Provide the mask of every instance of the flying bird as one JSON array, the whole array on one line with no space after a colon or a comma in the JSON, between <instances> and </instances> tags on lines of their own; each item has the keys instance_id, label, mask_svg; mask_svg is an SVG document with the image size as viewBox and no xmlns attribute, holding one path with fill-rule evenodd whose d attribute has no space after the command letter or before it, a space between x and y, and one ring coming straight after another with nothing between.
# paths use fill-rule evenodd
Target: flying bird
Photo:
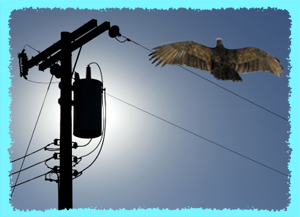
<instances>
[{"instance_id":1,"label":"flying bird","mask_svg":"<svg viewBox=\"0 0 300 217\"><path fill-rule=\"evenodd\" d=\"M283 68L280 64L280 61L266 52L254 47L249 47L238 49L229 49L225 48L220 38L218 37L216 47L213 48L202 45L193 41L188 41L166 44L153 48L154 51L148 56L151 56L150 60L154 59L152 63L157 62L156 66L162 64L162 67L167 64L178 65L185 65L199 69L209 71L215 78L223 80L243 81L239 74L258 71L268 71L280 77L283 72Z\"/></svg>"}]
</instances>

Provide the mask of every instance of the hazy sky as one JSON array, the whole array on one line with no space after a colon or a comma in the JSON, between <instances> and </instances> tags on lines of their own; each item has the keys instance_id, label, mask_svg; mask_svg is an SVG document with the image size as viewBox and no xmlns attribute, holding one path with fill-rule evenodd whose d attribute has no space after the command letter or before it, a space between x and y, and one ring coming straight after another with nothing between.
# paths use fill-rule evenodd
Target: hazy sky
<instances>
[{"instance_id":1,"label":"hazy sky","mask_svg":"<svg viewBox=\"0 0 300 217\"><path fill-rule=\"evenodd\" d=\"M288 99L290 94L289 79L290 71L289 58L291 42L291 20L288 10L270 8L263 10L259 8L235 10L231 8L218 10L189 10L182 8L178 10L109 9L105 10L45 9L28 9L12 11L9 22L12 85L11 90L11 123L10 127L12 144L9 158L13 160L24 155L46 92L48 85L31 83L20 77L17 55L27 43L37 50L42 51L60 39L60 32L65 31L71 32L92 19L96 19L99 25L106 21L119 26L121 34L149 49L166 43L192 40L211 47L215 46L216 38L221 37L226 48L258 47L279 59L284 69L284 74L280 78L268 72L256 72L241 75L243 82L221 81L217 80L208 72L184 67L204 77L203 79L177 66L154 67L148 59L149 51L131 42L120 43L116 40L109 37L106 32L83 46L76 68L82 78L85 77L85 68L91 62L97 62L101 67L104 78L104 86L109 94L187 130L183 130L107 95L107 128L106 137L102 151L96 162L78 178L73 181L73 208L121 209L148 208L175 209L180 208L285 210L290 202L289 179L285 174L289 174L288 164L290 160L289 135L290 128L289 117L290 104ZM57 183L48 182L42 177L16 187L11 205L18 210L46 210L57 207ZM57 101L60 96L58 84L54 83L50 88L43 110L30 146L29 153L43 147L59 137L59 105ZM22 182L49 171L45 164L40 164L21 173L18 183ZM38 71L38 67L34 67L29 70L28 80L48 83L51 77L50 70ZM23 169L52 156L53 152L43 150L25 159ZM94 139L88 147L74 150L73 154L79 157L87 153L97 145L99 139ZM82 159L75 169L80 171L92 162L97 152ZM217 84L281 116L279 117L217 86ZM92 64L92 78L100 79L98 68ZM26 51L29 58L39 53L27 46ZM12 164L12 173L19 170L21 161ZM90 141L73 137L73 141L82 145ZM48 165L58 165L59 161L51 160ZM72 56L74 65L78 50ZM11 181L15 182L17 175L13 175ZM230 152L224 148L232 150L237 153ZM53 82L60 81L54 78Z\"/></svg>"}]
</instances>

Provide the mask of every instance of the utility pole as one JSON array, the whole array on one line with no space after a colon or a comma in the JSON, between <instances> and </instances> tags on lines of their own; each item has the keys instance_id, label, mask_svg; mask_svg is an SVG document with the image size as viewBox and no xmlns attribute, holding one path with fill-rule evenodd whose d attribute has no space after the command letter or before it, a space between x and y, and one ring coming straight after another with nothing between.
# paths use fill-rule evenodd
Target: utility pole
<instances>
[{"instance_id":1,"label":"utility pole","mask_svg":"<svg viewBox=\"0 0 300 217\"><path fill-rule=\"evenodd\" d=\"M24 49L18 54L20 67L20 76L26 78L27 80L28 70L34 66L39 65L39 70L42 71L55 65L59 60L62 66L58 66L60 72L57 74L53 73L57 78L61 78L59 85L61 92L59 102L61 110L60 117L60 160L58 185L59 189L58 198L58 209L60 210L73 208L73 186L72 179L73 181L72 166L72 52L109 29L109 37L114 38L121 35L117 26L110 27L110 22L105 22L98 26L97 25L97 20L93 19L88 22L71 33L67 32L61 32L61 39L37 55L29 60L28 59Z\"/></svg>"},{"instance_id":2,"label":"utility pole","mask_svg":"<svg viewBox=\"0 0 300 217\"><path fill-rule=\"evenodd\" d=\"M61 91L61 96L59 100L60 108L60 145L60 167L58 205L59 210L65 209L69 209L73 208L73 194L72 171L72 119L71 115L72 107L72 97L71 93L72 71L71 38L71 34L68 32L61 32L61 59L60 57L61 65L61 80L59 84Z\"/></svg>"}]
</instances>

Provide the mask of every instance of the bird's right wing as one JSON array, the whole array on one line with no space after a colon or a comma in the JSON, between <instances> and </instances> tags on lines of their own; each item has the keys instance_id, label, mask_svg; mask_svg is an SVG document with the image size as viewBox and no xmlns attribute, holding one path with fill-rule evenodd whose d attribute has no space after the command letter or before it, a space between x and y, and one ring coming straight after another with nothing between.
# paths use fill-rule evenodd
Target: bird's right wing
<instances>
[{"instance_id":1,"label":"bird's right wing","mask_svg":"<svg viewBox=\"0 0 300 217\"><path fill-rule=\"evenodd\" d=\"M151 56L150 60L154 59L152 63L157 62L156 66L162 63L162 67L167 64L181 65L185 65L203 70L211 71L211 64L212 48L202 45L192 41L187 41L185 42L180 42L162 45L157 47L153 48L154 52L153 52L148 56Z\"/></svg>"}]
</instances>

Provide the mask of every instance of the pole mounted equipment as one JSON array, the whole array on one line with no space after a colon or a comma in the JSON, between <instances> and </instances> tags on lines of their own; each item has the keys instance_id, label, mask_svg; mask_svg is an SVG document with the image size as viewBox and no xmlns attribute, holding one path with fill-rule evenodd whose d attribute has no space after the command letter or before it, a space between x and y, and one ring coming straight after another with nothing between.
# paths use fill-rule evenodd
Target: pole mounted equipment
<instances>
[{"instance_id":1,"label":"pole mounted equipment","mask_svg":"<svg viewBox=\"0 0 300 217\"><path fill-rule=\"evenodd\" d=\"M81 138L94 138L98 137L102 135L102 108L103 94L102 96L103 88L103 84L100 80L92 79L91 74L91 69L89 64L86 69L86 79L76 79L73 86L74 92L74 119L73 132L74 136Z\"/></svg>"},{"instance_id":2,"label":"pole mounted equipment","mask_svg":"<svg viewBox=\"0 0 300 217\"><path fill-rule=\"evenodd\" d=\"M62 44L61 39L55 43L37 55L28 60L24 49L18 54L20 67L20 75L26 79L26 75L28 75L28 70L33 67L37 65L39 66L39 71L43 71L51 66L61 59L61 51L60 51ZM109 31L108 33L110 37L114 38L121 35L119 31L119 26L114 26L110 27L110 22L106 21L101 24L102 25L97 26L97 20L93 19L88 22L74 31L70 34L71 46L71 52L72 52L85 44L104 32Z\"/></svg>"},{"instance_id":3,"label":"pole mounted equipment","mask_svg":"<svg viewBox=\"0 0 300 217\"><path fill-rule=\"evenodd\" d=\"M86 79L80 79L79 74L75 72L75 87L72 86L72 52L82 46L107 30L110 37L114 38L121 35L119 31L119 27L115 26L110 27L110 23L106 21L97 27L97 21L94 18L71 33L67 32L61 32L61 39L37 55L28 60L27 56L24 49L18 54L20 70L20 76L27 79L28 71L32 67L37 66L41 72L50 67L50 73L56 77L61 79L59 86L61 93L60 100L59 98L61 120L60 123L60 163L59 170L50 172L58 174L58 184L59 188L58 199L58 210L73 209L73 189L72 183L73 177L78 177L83 173L72 169L72 116L72 87L74 90L75 99L74 108L74 114L75 118L74 127L74 135L83 138L94 138L100 136L102 132L101 123L97 123L97 120L101 120L102 92L102 82L91 78L91 72L88 65ZM89 110L84 108L84 103L90 104L88 108L95 106L94 113L89 114ZM90 122L82 122L84 115L90 116ZM98 116L94 121L91 117L94 115ZM80 91L75 92L78 84ZM77 158L74 160L76 165L79 162ZM87 93L91 97L85 97ZM60 60L60 65L56 64ZM85 95L80 92L85 91ZM93 86L90 89L89 85ZM97 103L92 102L97 100ZM49 181L55 181L51 179Z\"/></svg>"},{"instance_id":4,"label":"pole mounted equipment","mask_svg":"<svg viewBox=\"0 0 300 217\"><path fill-rule=\"evenodd\" d=\"M19 62L20 72L20 77L24 77L27 81L27 77L26 77L28 74L28 60L27 56L25 52L25 49L23 49L21 53L18 53Z\"/></svg>"},{"instance_id":5,"label":"pole mounted equipment","mask_svg":"<svg viewBox=\"0 0 300 217\"><path fill-rule=\"evenodd\" d=\"M117 26L112 26L109 30L109 36L112 38L114 38L118 36L119 38L121 35L119 29L119 27Z\"/></svg>"}]
</instances>

